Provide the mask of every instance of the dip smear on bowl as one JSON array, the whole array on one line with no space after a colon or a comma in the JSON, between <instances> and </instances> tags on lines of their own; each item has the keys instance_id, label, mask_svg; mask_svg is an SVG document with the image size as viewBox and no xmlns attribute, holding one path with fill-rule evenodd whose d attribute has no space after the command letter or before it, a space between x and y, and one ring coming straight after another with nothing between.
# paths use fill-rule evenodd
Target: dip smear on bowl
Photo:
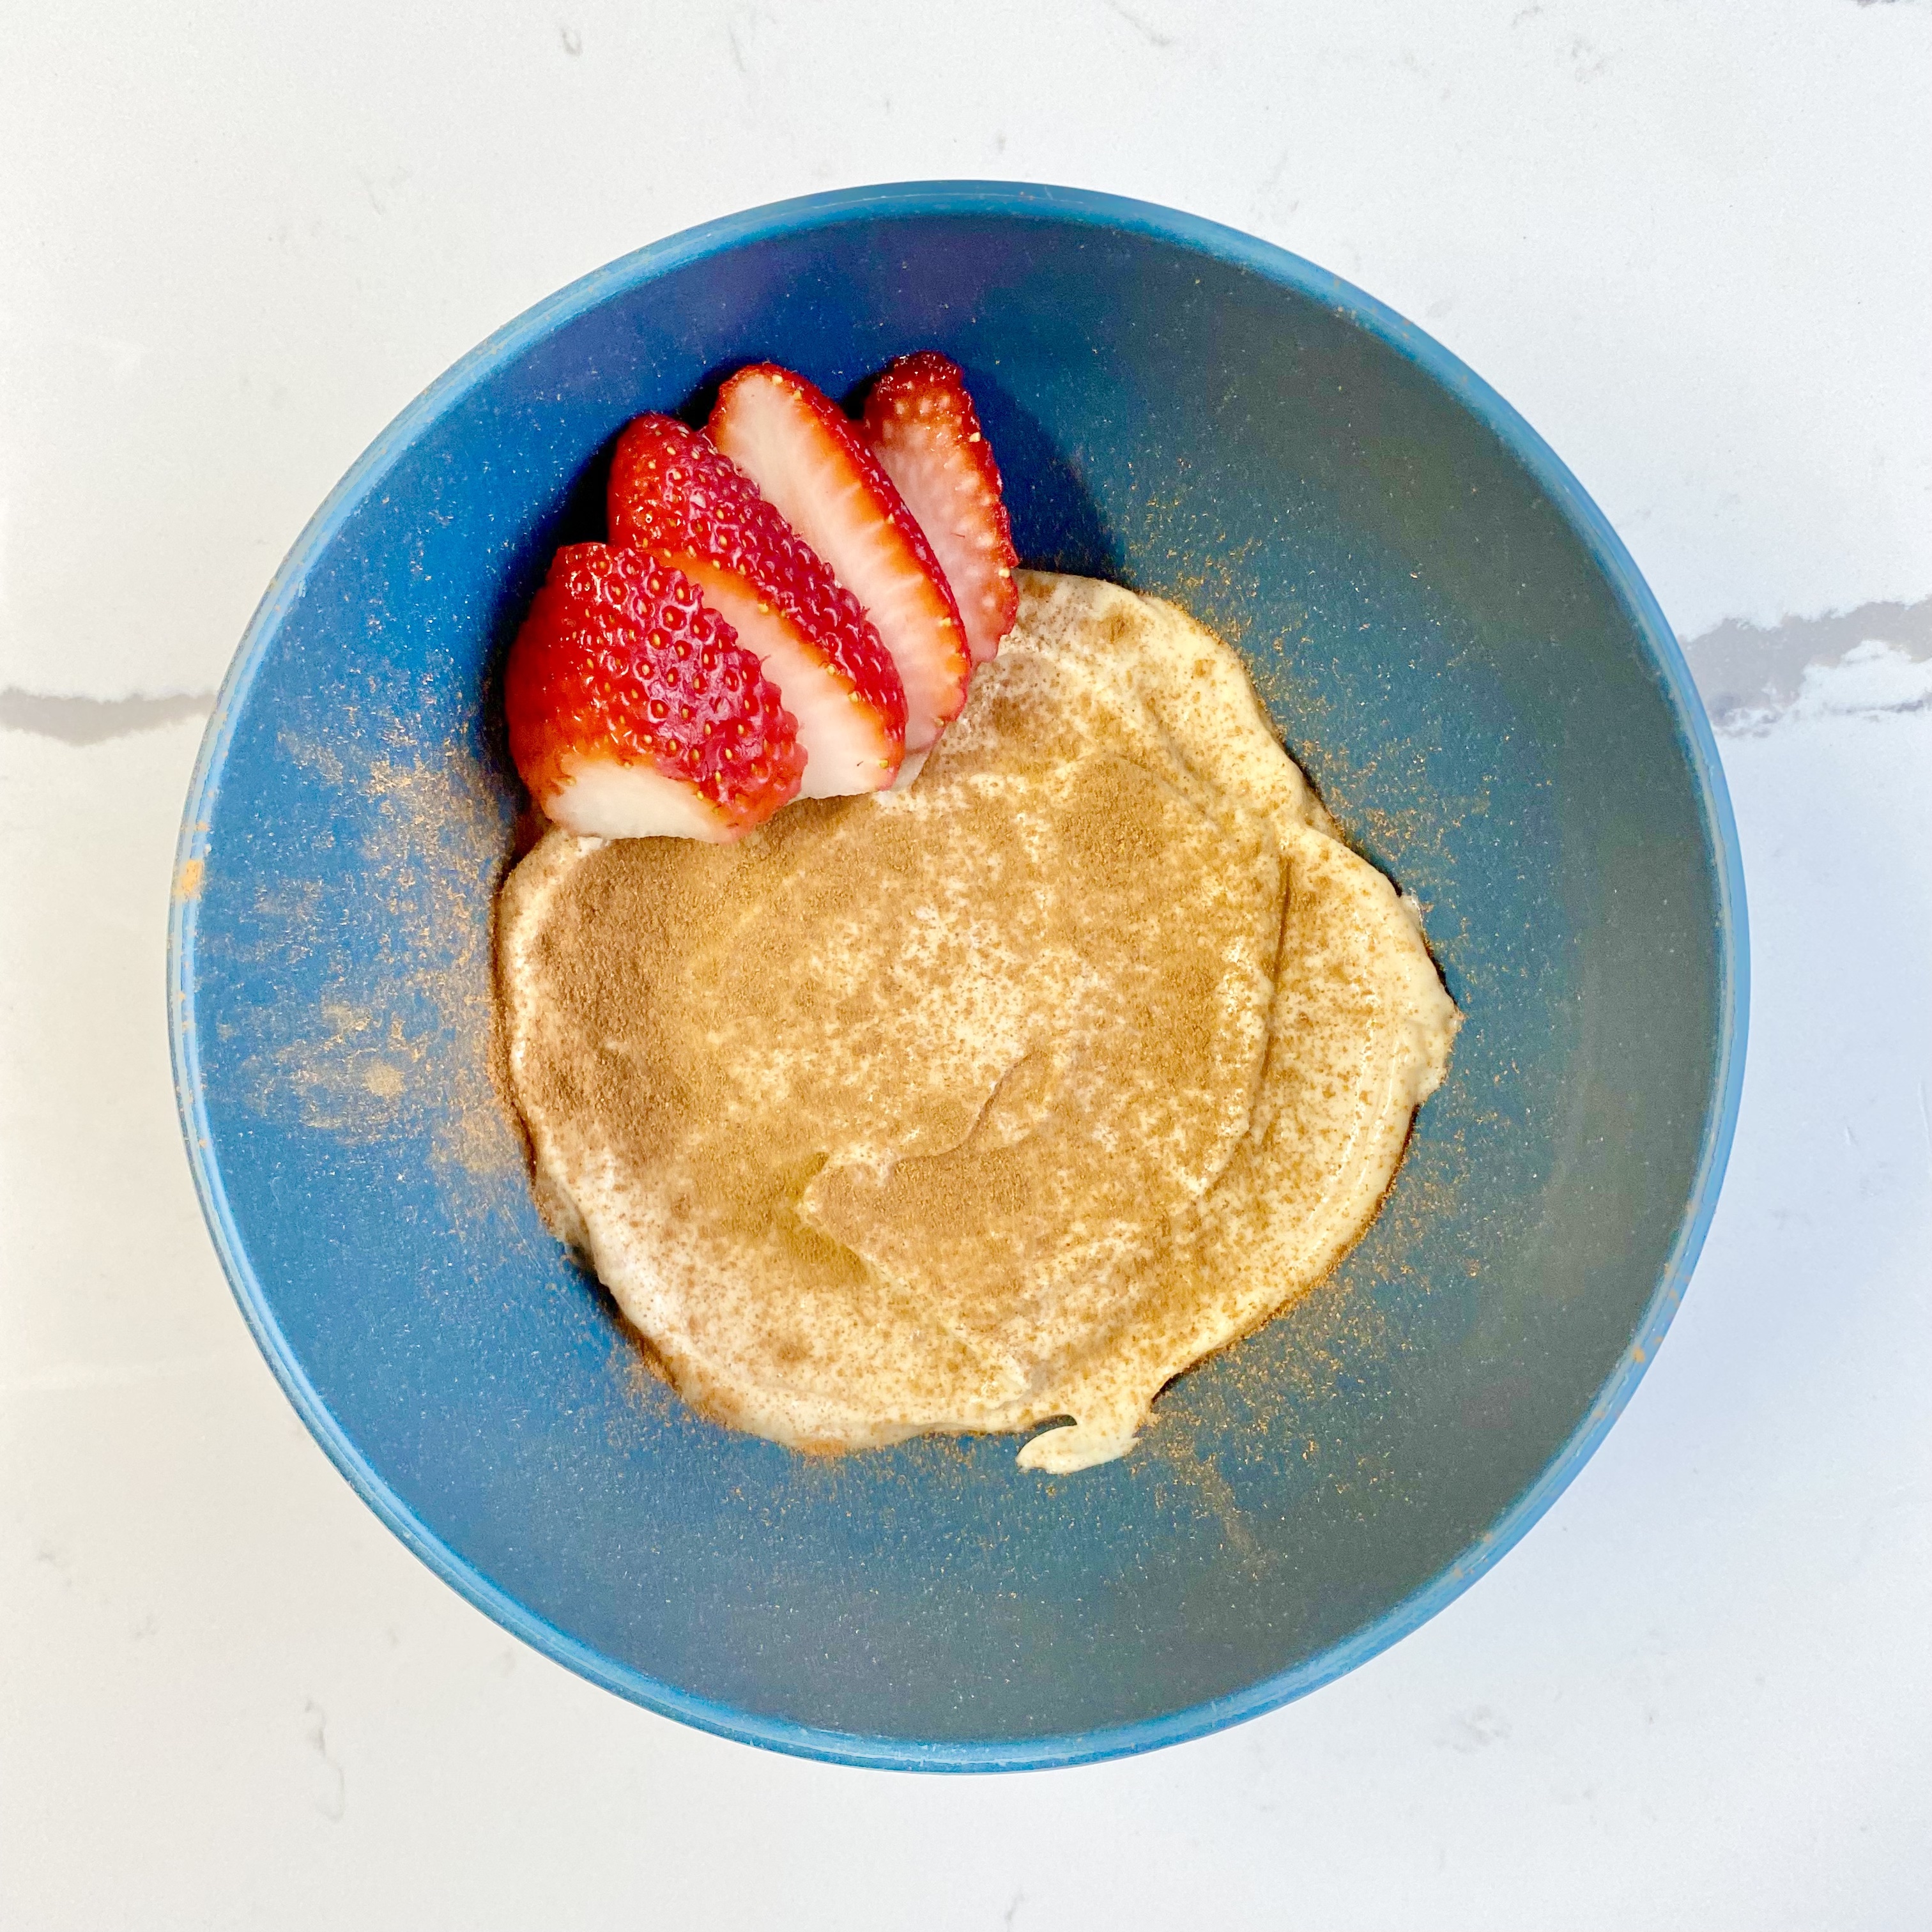
<instances>
[{"instance_id":1,"label":"dip smear on bowl","mask_svg":"<svg viewBox=\"0 0 1932 1932\"><path fill-rule=\"evenodd\" d=\"M548 832L504 888L498 962L513 1090L531 1136L538 1196L559 1234L579 1246L685 1396L718 1419L804 1449L858 1449L932 1431L1022 1430L1061 1418L1020 1450L1027 1466L1067 1472L1121 1455L1168 1379L1270 1316L1323 1276L1368 1225L1399 1162L1414 1110L1442 1078L1458 1017L1428 955L1415 907L1347 847L1270 730L1236 655L1173 607L1090 580L1023 572L1016 626L910 787L794 804L732 844Z\"/></svg>"}]
</instances>

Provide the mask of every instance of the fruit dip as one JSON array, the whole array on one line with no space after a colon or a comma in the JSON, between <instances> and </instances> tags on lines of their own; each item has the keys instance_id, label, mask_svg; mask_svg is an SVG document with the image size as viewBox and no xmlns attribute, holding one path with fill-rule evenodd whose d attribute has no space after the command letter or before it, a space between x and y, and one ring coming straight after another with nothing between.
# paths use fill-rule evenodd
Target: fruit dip
<instances>
[{"instance_id":1,"label":"fruit dip","mask_svg":"<svg viewBox=\"0 0 1932 1932\"><path fill-rule=\"evenodd\" d=\"M836 740L848 767L885 757L895 788L801 800L744 830L724 790L715 826L681 836L600 837L556 826L515 868L500 903L499 981L513 1094L530 1135L537 1197L556 1232L582 1251L680 1392L711 1417L805 1450L852 1450L932 1431L1042 1430L1018 1453L1030 1468L1070 1472L1123 1454L1168 1379L1265 1320L1326 1274L1372 1219L1400 1160L1414 1110L1442 1078L1459 1018L1429 957L1416 906L1348 847L1269 728L1236 655L1173 606L1090 580L1021 571L1017 622L992 656L960 597L974 667L963 710L908 680L911 730L932 747L909 785L886 725Z\"/></svg>"}]
</instances>

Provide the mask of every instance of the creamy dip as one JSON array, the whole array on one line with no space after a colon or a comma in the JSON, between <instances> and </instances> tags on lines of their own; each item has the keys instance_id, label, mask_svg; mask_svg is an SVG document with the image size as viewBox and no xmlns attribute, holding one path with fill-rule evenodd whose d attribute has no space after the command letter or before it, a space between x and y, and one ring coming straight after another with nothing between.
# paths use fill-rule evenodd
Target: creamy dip
<instances>
[{"instance_id":1,"label":"creamy dip","mask_svg":"<svg viewBox=\"0 0 1932 1932\"><path fill-rule=\"evenodd\" d=\"M1023 1465L1066 1472L1120 1456L1168 1378L1265 1319L1327 1273L1371 1220L1400 1160L1414 1109L1442 1078L1458 1018L1426 949L1416 907L1348 848L1270 729L1236 656L1174 607L1093 580L1025 572L1018 625L911 786L878 796L796 804L734 845L547 835L512 874L501 898L499 961L512 1085L532 1142L538 1196L559 1234L579 1246L686 1398L718 1419L804 1449L856 1449L934 1430L1012 1430L1071 1418L1024 1444Z\"/></svg>"}]
</instances>

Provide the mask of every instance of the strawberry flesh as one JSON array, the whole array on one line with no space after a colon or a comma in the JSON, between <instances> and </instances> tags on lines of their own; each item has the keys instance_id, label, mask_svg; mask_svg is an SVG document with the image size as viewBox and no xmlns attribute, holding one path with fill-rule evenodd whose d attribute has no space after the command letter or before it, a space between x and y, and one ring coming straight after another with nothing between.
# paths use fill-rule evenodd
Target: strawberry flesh
<instances>
[{"instance_id":1,"label":"strawberry flesh","mask_svg":"<svg viewBox=\"0 0 1932 1932\"><path fill-rule=\"evenodd\" d=\"M801 796L822 798L884 789L894 781L906 746L906 692L892 658L859 602L744 472L704 436L675 418L651 414L634 419L621 435L614 459L608 502L612 544L647 554L686 574L760 660L797 722L799 742L808 754Z\"/></svg>"},{"instance_id":2,"label":"strawberry flesh","mask_svg":"<svg viewBox=\"0 0 1932 1932\"><path fill-rule=\"evenodd\" d=\"M942 355L927 350L900 358L879 379L868 396L860 432L928 541L956 597L974 663L992 658L1013 623L1018 608L1017 564L999 472L958 368Z\"/></svg>"},{"instance_id":3,"label":"strawberry flesh","mask_svg":"<svg viewBox=\"0 0 1932 1932\"><path fill-rule=\"evenodd\" d=\"M958 608L940 562L895 485L842 410L806 378L769 363L742 368L723 385L706 428L712 442L753 478L761 491L857 598L890 652L904 683L907 700L906 746L910 752L928 748L964 704L973 664Z\"/></svg>"},{"instance_id":4,"label":"strawberry flesh","mask_svg":"<svg viewBox=\"0 0 1932 1932\"><path fill-rule=\"evenodd\" d=\"M505 670L505 705L512 759L538 807L570 830L598 836L683 836L725 842L764 820L797 794L806 760L778 690L688 577L641 554L590 543L560 549L513 645Z\"/></svg>"}]
</instances>

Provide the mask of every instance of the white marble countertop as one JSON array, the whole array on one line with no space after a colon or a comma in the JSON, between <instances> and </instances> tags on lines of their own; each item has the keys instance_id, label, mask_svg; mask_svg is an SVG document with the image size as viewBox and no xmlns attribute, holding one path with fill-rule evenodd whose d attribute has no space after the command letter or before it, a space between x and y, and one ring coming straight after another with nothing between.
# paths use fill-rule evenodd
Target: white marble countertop
<instances>
[{"instance_id":1,"label":"white marble countertop","mask_svg":"<svg viewBox=\"0 0 1932 1932\"><path fill-rule=\"evenodd\" d=\"M673 1922L803 1928L1916 1928L1932 1908L1932 8L1919 0L1474 0L1456 7L1128 0L958 7L482 0L462 10L106 4L14 10L0 72L0 1922L16 1927L600 1927ZM1725 1196L1684 1313L1625 1417L1573 1488L1499 1568L1414 1636L1311 1699L1214 1738L1132 1762L1020 1778L926 1780L801 1764L706 1738L621 1703L519 1646L406 1556L324 1462L254 1351L203 1231L177 1138L164 1037L162 952L174 830L209 694L274 565L337 476L418 388L514 312L605 259L706 216L821 186L950 174L1055 181L1145 196L1252 230L1334 268L1430 328L1525 411L1607 509L1684 635L1720 722L1749 874L1756 982L1746 1102Z\"/></svg>"}]
</instances>

